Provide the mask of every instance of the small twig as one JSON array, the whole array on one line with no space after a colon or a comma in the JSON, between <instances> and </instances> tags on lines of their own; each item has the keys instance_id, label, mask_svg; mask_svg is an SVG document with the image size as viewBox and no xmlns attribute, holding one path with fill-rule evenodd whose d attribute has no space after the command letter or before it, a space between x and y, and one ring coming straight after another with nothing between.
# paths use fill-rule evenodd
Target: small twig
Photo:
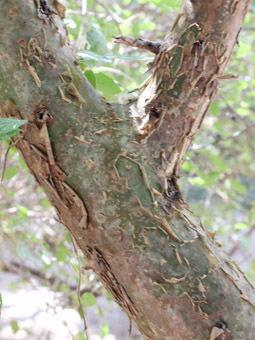
<instances>
[{"instance_id":1,"label":"small twig","mask_svg":"<svg viewBox=\"0 0 255 340\"><path fill-rule=\"evenodd\" d=\"M3 180L5 172L7 160L7 157L11 147L12 147L11 142L10 140L8 147L7 146L7 150L4 157L3 167L1 179L0 184L4 183L3 182Z\"/></svg>"},{"instance_id":2,"label":"small twig","mask_svg":"<svg viewBox=\"0 0 255 340\"><path fill-rule=\"evenodd\" d=\"M78 285L77 293L79 304L81 310L83 321L84 326L84 330L87 340L89 340L87 329L88 328L87 325L85 316L84 311L82 306L81 297L81 264L80 259L76 246L75 241L72 234L70 232L70 237L73 245L74 251L76 255L78 262L79 266L79 270Z\"/></svg>"},{"instance_id":3,"label":"small twig","mask_svg":"<svg viewBox=\"0 0 255 340\"><path fill-rule=\"evenodd\" d=\"M115 23L118 31L121 36L122 34L118 20L117 21L116 17L109 9L105 4L104 6L104 3L98 0L96 2L106 11Z\"/></svg>"},{"instance_id":4,"label":"small twig","mask_svg":"<svg viewBox=\"0 0 255 340\"><path fill-rule=\"evenodd\" d=\"M212 143L212 145L216 145L220 142L225 141L232 139L234 139L238 137L242 134L255 127L255 124L252 124L248 126L242 130L239 131L234 133L233 134L229 136L224 138L220 138L216 140L216 141Z\"/></svg>"},{"instance_id":5,"label":"small twig","mask_svg":"<svg viewBox=\"0 0 255 340\"><path fill-rule=\"evenodd\" d=\"M128 314L129 324L129 329L128 330L129 334L129 338L131 338L132 334L132 320Z\"/></svg>"},{"instance_id":6,"label":"small twig","mask_svg":"<svg viewBox=\"0 0 255 340\"><path fill-rule=\"evenodd\" d=\"M225 75L219 76L218 79L236 79L240 76L231 74L227 74Z\"/></svg>"},{"instance_id":7,"label":"small twig","mask_svg":"<svg viewBox=\"0 0 255 340\"><path fill-rule=\"evenodd\" d=\"M231 258L239 249L240 251L240 242L236 242L236 243L228 253L228 254ZM252 225L249 229L248 228L244 234L245 237L247 237L252 234L255 230L255 225Z\"/></svg>"},{"instance_id":8,"label":"small twig","mask_svg":"<svg viewBox=\"0 0 255 340\"><path fill-rule=\"evenodd\" d=\"M218 145L219 143L233 139L235 139L246 132L253 128L255 128L255 124L251 124L251 125L245 127L244 129L237 132L235 132L229 136L228 136L224 138L218 138L211 143L207 144L202 144L195 148L191 148L191 150L193 150L197 151L205 148L212 145Z\"/></svg>"},{"instance_id":9,"label":"small twig","mask_svg":"<svg viewBox=\"0 0 255 340\"><path fill-rule=\"evenodd\" d=\"M114 40L114 43L124 44L125 45L135 47L141 49L147 50L155 54L158 54L159 51L162 43L153 41L145 40L140 38L136 38L125 36L113 36Z\"/></svg>"},{"instance_id":10,"label":"small twig","mask_svg":"<svg viewBox=\"0 0 255 340\"><path fill-rule=\"evenodd\" d=\"M84 327L84 330L87 340L89 340L87 329L88 328L87 325L85 316L82 305L81 298L81 263L79 255L77 249L75 239L70 228L69 228L67 224L66 224L62 221L55 218L56 221L62 224L66 227L69 232L69 233L74 250L76 256L78 261L79 267L78 286L77 290L77 294L78 300L82 315Z\"/></svg>"},{"instance_id":11,"label":"small twig","mask_svg":"<svg viewBox=\"0 0 255 340\"><path fill-rule=\"evenodd\" d=\"M81 41L84 45L84 31L86 24L86 17L84 14L81 21L80 29L79 30L77 39L75 43L75 48L74 46L75 51L78 51L80 49Z\"/></svg>"}]
</instances>

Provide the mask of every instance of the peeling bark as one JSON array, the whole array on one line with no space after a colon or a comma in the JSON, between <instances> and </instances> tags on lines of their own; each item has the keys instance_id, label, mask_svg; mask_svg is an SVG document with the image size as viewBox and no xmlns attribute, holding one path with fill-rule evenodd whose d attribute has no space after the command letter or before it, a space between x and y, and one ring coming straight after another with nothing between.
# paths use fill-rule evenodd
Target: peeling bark
<instances>
[{"instance_id":1,"label":"peeling bark","mask_svg":"<svg viewBox=\"0 0 255 340\"><path fill-rule=\"evenodd\" d=\"M216 241L209 236L199 221L195 220L182 199L177 180L182 159L200 126L230 56L250 0L185 1L171 30L166 37L152 65L152 74L145 84L145 88L136 106L132 108L142 115L137 123L130 115L130 105L107 104L89 84L78 68L68 44L66 33L58 13L57 2L14 0L1 3L0 22L0 112L2 116L12 116L29 120L20 136L13 138L31 172L48 197L62 222L70 232L87 259L87 268L92 268L117 302L135 323L147 339L162 340L190 339L199 340L233 339L237 340L252 339L255 332L255 301L254 288L237 265L222 251Z\"/></svg>"}]
</instances>

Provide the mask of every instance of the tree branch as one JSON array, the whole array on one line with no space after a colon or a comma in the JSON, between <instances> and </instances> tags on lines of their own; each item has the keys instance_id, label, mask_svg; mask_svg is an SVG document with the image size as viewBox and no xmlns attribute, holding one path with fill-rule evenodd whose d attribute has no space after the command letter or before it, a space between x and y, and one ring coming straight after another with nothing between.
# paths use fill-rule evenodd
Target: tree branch
<instances>
[{"instance_id":1,"label":"tree branch","mask_svg":"<svg viewBox=\"0 0 255 340\"><path fill-rule=\"evenodd\" d=\"M164 155L164 163L163 176L173 176L178 177L183 158L191 143L200 127L209 106L216 93L225 68L237 39L243 19L248 8L249 1L235 2L227 6L225 1L214 2L208 1L193 1L185 0L183 5L170 32L166 36L163 46L152 64L152 74L146 83L146 88L140 96L137 107L137 112L143 113L142 122L139 126L140 138L151 150L160 150ZM159 160L155 161L155 166L158 167Z\"/></svg>"},{"instance_id":2,"label":"tree branch","mask_svg":"<svg viewBox=\"0 0 255 340\"><path fill-rule=\"evenodd\" d=\"M174 340L179 339L214 340L219 327L222 336L227 340L252 339L255 329L254 318L255 300L254 289L240 269L219 247L217 243L205 231L202 224L194 220L181 198L176 179L183 156L199 128L218 85L218 80L229 58L250 0L234 1L226 8L226 0L185 1L170 35L165 39L164 46L156 56L152 75L137 105L144 109L148 119L140 130L139 136L129 113L129 106L105 103L88 83L77 67L67 42L63 24L55 12L44 7L38 11L38 2L14 0L1 3L0 20L4 28L0 34L0 115L21 117L29 121L22 137L13 137L31 172L46 194L62 222L70 232L87 259L87 267L93 270L121 307L136 323L139 329L146 338L154 340Z\"/></svg>"},{"instance_id":3,"label":"tree branch","mask_svg":"<svg viewBox=\"0 0 255 340\"><path fill-rule=\"evenodd\" d=\"M135 38L127 36L113 36L114 40L114 43L123 44L129 46L135 47L141 49L147 50L155 54L158 54L160 50L161 44L160 42L155 42L146 40L139 38Z\"/></svg>"}]
</instances>

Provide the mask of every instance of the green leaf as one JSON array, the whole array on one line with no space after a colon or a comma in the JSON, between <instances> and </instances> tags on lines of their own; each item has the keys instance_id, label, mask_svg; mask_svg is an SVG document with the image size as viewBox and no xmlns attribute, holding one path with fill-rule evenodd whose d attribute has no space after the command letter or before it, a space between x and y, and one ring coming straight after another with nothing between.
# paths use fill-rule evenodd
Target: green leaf
<instances>
[{"instance_id":1,"label":"green leaf","mask_svg":"<svg viewBox=\"0 0 255 340\"><path fill-rule=\"evenodd\" d=\"M5 180L9 180L10 179L16 175L18 171L17 167L13 166L9 166L11 167L6 167L5 170L3 179Z\"/></svg>"},{"instance_id":2,"label":"green leaf","mask_svg":"<svg viewBox=\"0 0 255 340\"><path fill-rule=\"evenodd\" d=\"M107 58L104 56L98 54L92 51L86 50L80 50L77 54L78 56L82 58L82 59L85 63L89 61L105 62L110 63L111 61Z\"/></svg>"},{"instance_id":3,"label":"green leaf","mask_svg":"<svg viewBox=\"0 0 255 340\"><path fill-rule=\"evenodd\" d=\"M203 186L205 183L205 182L202 178L198 177L190 177L189 176L188 181L193 185Z\"/></svg>"},{"instance_id":4,"label":"green leaf","mask_svg":"<svg viewBox=\"0 0 255 340\"><path fill-rule=\"evenodd\" d=\"M1 227L4 233L9 234L13 233L13 229L10 225L10 221L8 220L2 220L1 225Z\"/></svg>"},{"instance_id":5,"label":"green leaf","mask_svg":"<svg viewBox=\"0 0 255 340\"><path fill-rule=\"evenodd\" d=\"M110 63L111 61L110 59L118 58L120 59L131 60L137 60L150 61L154 59L150 57L142 57L138 55L124 55L116 53L114 54L107 54L101 55L90 50L80 50L77 54L81 59L83 62L88 64L89 65L93 66L95 64L91 64L92 60L93 62Z\"/></svg>"},{"instance_id":6,"label":"green leaf","mask_svg":"<svg viewBox=\"0 0 255 340\"><path fill-rule=\"evenodd\" d=\"M113 299L112 294L108 291L106 291L106 300L109 301L113 301Z\"/></svg>"},{"instance_id":7,"label":"green leaf","mask_svg":"<svg viewBox=\"0 0 255 340\"><path fill-rule=\"evenodd\" d=\"M238 115L242 116L246 116L252 113L251 109L243 107L238 107L237 106L236 111L238 114Z\"/></svg>"},{"instance_id":8,"label":"green leaf","mask_svg":"<svg viewBox=\"0 0 255 340\"><path fill-rule=\"evenodd\" d=\"M27 166L23 159L22 159L20 155L19 154L18 160L21 170L23 170L27 169Z\"/></svg>"},{"instance_id":9,"label":"green leaf","mask_svg":"<svg viewBox=\"0 0 255 340\"><path fill-rule=\"evenodd\" d=\"M242 222L237 222L239 223L235 223L235 229L239 230L243 230L248 228L248 225L246 223Z\"/></svg>"},{"instance_id":10,"label":"green leaf","mask_svg":"<svg viewBox=\"0 0 255 340\"><path fill-rule=\"evenodd\" d=\"M252 224L255 218L255 212L254 208L253 208L249 210L247 214L247 218L249 223Z\"/></svg>"},{"instance_id":11,"label":"green leaf","mask_svg":"<svg viewBox=\"0 0 255 340\"><path fill-rule=\"evenodd\" d=\"M18 215L19 219L23 220L23 219L27 217L27 208L23 206L19 205L18 208Z\"/></svg>"},{"instance_id":12,"label":"green leaf","mask_svg":"<svg viewBox=\"0 0 255 340\"><path fill-rule=\"evenodd\" d=\"M9 137L13 137L14 136L20 131L19 128L22 125L28 121L24 120L19 120L16 118L1 118L0 121L0 140L3 140Z\"/></svg>"},{"instance_id":13,"label":"green leaf","mask_svg":"<svg viewBox=\"0 0 255 340\"><path fill-rule=\"evenodd\" d=\"M88 31L86 35L87 37L87 41L89 42L92 51L98 54L103 55L105 54L107 50L107 46L105 37L104 36L100 31L96 29L91 29L93 30Z\"/></svg>"},{"instance_id":14,"label":"green leaf","mask_svg":"<svg viewBox=\"0 0 255 340\"><path fill-rule=\"evenodd\" d=\"M227 171L228 167L229 166L225 163L227 162L223 162L218 155L213 154L209 154L209 157L212 163L215 167L218 170L223 172Z\"/></svg>"},{"instance_id":15,"label":"green leaf","mask_svg":"<svg viewBox=\"0 0 255 340\"><path fill-rule=\"evenodd\" d=\"M83 331L81 331L75 335L72 339L73 340L87 340L87 338L85 336Z\"/></svg>"},{"instance_id":16,"label":"green leaf","mask_svg":"<svg viewBox=\"0 0 255 340\"><path fill-rule=\"evenodd\" d=\"M103 93L103 95L107 96L108 95L113 95L121 92L121 90L117 84L115 84L115 83L112 78L111 78L104 73L102 72L98 72L100 73L95 73L96 82L97 86L97 89Z\"/></svg>"},{"instance_id":17,"label":"green leaf","mask_svg":"<svg viewBox=\"0 0 255 340\"><path fill-rule=\"evenodd\" d=\"M32 336L33 332L32 334L32 331L26 328L23 328L24 331L30 336Z\"/></svg>"},{"instance_id":18,"label":"green leaf","mask_svg":"<svg viewBox=\"0 0 255 340\"><path fill-rule=\"evenodd\" d=\"M90 83L95 89L96 87L96 79L93 71L91 70L89 70L84 73L84 74Z\"/></svg>"},{"instance_id":19,"label":"green leaf","mask_svg":"<svg viewBox=\"0 0 255 340\"><path fill-rule=\"evenodd\" d=\"M19 154L17 148L15 147L11 147L9 151L9 155L18 155Z\"/></svg>"},{"instance_id":20,"label":"green leaf","mask_svg":"<svg viewBox=\"0 0 255 340\"><path fill-rule=\"evenodd\" d=\"M109 332L109 326L107 324L103 323L100 327L100 337L103 339Z\"/></svg>"},{"instance_id":21,"label":"green leaf","mask_svg":"<svg viewBox=\"0 0 255 340\"><path fill-rule=\"evenodd\" d=\"M16 320L12 320L10 323L12 330L14 334L17 333L18 329L19 331L19 326Z\"/></svg>"},{"instance_id":22,"label":"green leaf","mask_svg":"<svg viewBox=\"0 0 255 340\"><path fill-rule=\"evenodd\" d=\"M215 101L213 101L210 105L209 111L214 115L217 115L219 112L219 106L217 102Z\"/></svg>"},{"instance_id":23,"label":"green leaf","mask_svg":"<svg viewBox=\"0 0 255 340\"><path fill-rule=\"evenodd\" d=\"M91 293L87 292L82 295L81 299L83 306L92 306L96 304L96 299L94 295Z\"/></svg>"},{"instance_id":24,"label":"green leaf","mask_svg":"<svg viewBox=\"0 0 255 340\"><path fill-rule=\"evenodd\" d=\"M237 53L238 57L240 57L244 55L245 55L249 54L247 53L250 52L251 48L250 44L246 43L245 42L241 40L240 42L239 40L239 47Z\"/></svg>"},{"instance_id":25,"label":"green leaf","mask_svg":"<svg viewBox=\"0 0 255 340\"><path fill-rule=\"evenodd\" d=\"M16 288L16 286L14 282L9 282L8 285L8 289L14 291Z\"/></svg>"},{"instance_id":26,"label":"green leaf","mask_svg":"<svg viewBox=\"0 0 255 340\"><path fill-rule=\"evenodd\" d=\"M62 261L66 259L66 258L70 256L70 252L66 247L62 245L58 245L56 250L56 254L55 254L58 261Z\"/></svg>"},{"instance_id":27,"label":"green leaf","mask_svg":"<svg viewBox=\"0 0 255 340\"><path fill-rule=\"evenodd\" d=\"M192 168L191 162L190 162L187 160L185 160L182 166L182 170L185 171L190 171Z\"/></svg>"},{"instance_id":28,"label":"green leaf","mask_svg":"<svg viewBox=\"0 0 255 340\"><path fill-rule=\"evenodd\" d=\"M90 9L94 4L94 0L87 0L87 9Z\"/></svg>"},{"instance_id":29,"label":"green leaf","mask_svg":"<svg viewBox=\"0 0 255 340\"><path fill-rule=\"evenodd\" d=\"M20 243L19 243L16 248L16 250L18 257L22 259L23 260L29 256L30 254L29 250L28 249L24 244Z\"/></svg>"},{"instance_id":30,"label":"green leaf","mask_svg":"<svg viewBox=\"0 0 255 340\"><path fill-rule=\"evenodd\" d=\"M209 171L208 176L204 177L207 179L205 181L208 185L210 187L214 186L216 181L219 177L220 176L219 172L215 171Z\"/></svg>"},{"instance_id":31,"label":"green leaf","mask_svg":"<svg viewBox=\"0 0 255 340\"><path fill-rule=\"evenodd\" d=\"M247 189L246 186L241 183L241 182L234 178L230 178L232 179L229 179L230 183L232 189L241 194L245 194L247 193Z\"/></svg>"},{"instance_id":32,"label":"green leaf","mask_svg":"<svg viewBox=\"0 0 255 340\"><path fill-rule=\"evenodd\" d=\"M49 201L47 197L42 197L44 198L40 199L40 203L44 208L48 208L51 207L51 203Z\"/></svg>"},{"instance_id":33,"label":"green leaf","mask_svg":"<svg viewBox=\"0 0 255 340\"><path fill-rule=\"evenodd\" d=\"M105 57L108 58L112 59L115 58L130 60L143 60L147 61L152 60L154 59L150 57L142 57L138 55L124 55L117 53L113 54L105 54Z\"/></svg>"},{"instance_id":34,"label":"green leaf","mask_svg":"<svg viewBox=\"0 0 255 340\"><path fill-rule=\"evenodd\" d=\"M139 36L140 34L140 26L138 21L136 20L135 19L132 23L133 36Z\"/></svg>"}]
</instances>

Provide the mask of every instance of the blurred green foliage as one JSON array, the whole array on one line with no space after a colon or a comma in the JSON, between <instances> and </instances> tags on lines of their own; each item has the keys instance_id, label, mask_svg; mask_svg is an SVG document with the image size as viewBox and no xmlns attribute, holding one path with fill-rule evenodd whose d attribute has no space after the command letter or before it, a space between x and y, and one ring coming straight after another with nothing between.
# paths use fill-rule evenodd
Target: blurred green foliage
<instances>
[{"instance_id":1,"label":"blurred green foliage","mask_svg":"<svg viewBox=\"0 0 255 340\"><path fill-rule=\"evenodd\" d=\"M215 232L217 240L223 243L225 250L236 260L251 279L255 280L255 256L254 251L255 229L255 79L255 55L252 51L255 44L255 28L254 23L255 1L253 0L239 37L239 43L234 47L233 55L225 74L236 74L239 78L222 80L218 95L212 103L201 129L185 159L182 169L181 187L184 197L196 215L200 216L205 227ZM147 61L153 60L153 56L150 52L138 51L131 47L114 44L112 37L122 34L158 41L162 39L173 21L181 0L99 0L80 1L66 0L62 2L67 6L65 22L68 28L71 44L79 59L80 67L89 81L107 100L125 103L129 99L136 98L139 93L127 93L136 88L147 78L148 74L144 74ZM79 273L79 266L68 231L51 217L55 214L48 201L27 170L24 162L15 149L11 148L7 158L7 164L0 189L0 234L1 242L0 269L16 271L20 277L19 282L10 285L9 289L18 289L19 285L36 278L40 285L46 285L53 291L62 292L62 308L79 308L76 291ZM103 295L109 300L109 293L105 292L91 271L82 271L82 302L85 309L97 303L94 295ZM108 325L103 322L99 332L102 340L109 331ZM12 125L5 138L17 133L19 125ZM11 320L12 333L18 332L19 328L17 321ZM2 143L2 161L5 154L8 143ZM72 339L85 339L82 331ZM17 120L11 124L19 124ZM2 302L0 295L0 310ZM98 288L93 290L96 284Z\"/></svg>"},{"instance_id":2,"label":"blurred green foliage","mask_svg":"<svg viewBox=\"0 0 255 340\"><path fill-rule=\"evenodd\" d=\"M3 140L4 140L9 137L15 136L20 130L19 127L25 123L27 122L24 120L18 120L17 118L13 117L11 118L1 118L0 121L0 141Z\"/></svg>"}]
</instances>

